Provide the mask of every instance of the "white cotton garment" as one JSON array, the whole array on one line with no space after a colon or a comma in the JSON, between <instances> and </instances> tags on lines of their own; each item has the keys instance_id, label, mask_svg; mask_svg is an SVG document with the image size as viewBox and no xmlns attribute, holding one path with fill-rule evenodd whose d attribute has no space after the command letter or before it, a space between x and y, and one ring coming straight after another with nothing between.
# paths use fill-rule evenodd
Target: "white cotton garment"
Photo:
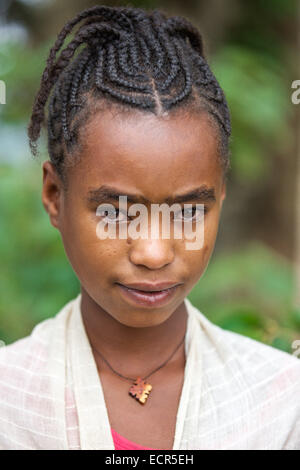
<instances>
[{"instance_id":1,"label":"white cotton garment","mask_svg":"<svg viewBox=\"0 0 300 470\"><path fill-rule=\"evenodd\" d=\"M294 355L284 352L242 335L222 329L208 320L186 297L184 301L188 312L185 346L186 359L184 381L177 414L173 450L300 450L300 359ZM30 335L0 349L0 450L6 450L115 450L100 377L81 316L81 293L70 301L52 318L44 320L35 326Z\"/></svg>"}]
</instances>

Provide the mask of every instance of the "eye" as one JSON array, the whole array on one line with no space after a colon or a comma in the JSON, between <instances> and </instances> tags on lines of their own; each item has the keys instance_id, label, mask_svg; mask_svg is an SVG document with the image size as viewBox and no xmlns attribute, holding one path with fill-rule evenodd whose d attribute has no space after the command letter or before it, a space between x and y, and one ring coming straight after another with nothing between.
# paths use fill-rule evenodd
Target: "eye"
<instances>
[{"instance_id":1,"label":"eye","mask_svg":"<svg viewBox=\"0 0 300 470\"><path fill-rule=\"evenodd\" d=\"M195 206L188 208L184 207L179 213L179 218L174 217L174 220L187 221L194 221L201 220L204 214L206 214L207 210L207 206L204 205L204 208L200 208ZM183 215L183 217L180 216Z\"/></svg>"},{"instance_id":2,"label":"eye","mask_svg":"<svg viewBox=\"0 0 300 470\"><path fill-rule=\"evenodd\" d=\"M97 212L97 216L103 217L106 221L108 223L123 222L127 222L127 214L116 207L113 210L111 207L107 207ZM117 217L121 214L121 218Z\"/></svg>"}]
</instances>

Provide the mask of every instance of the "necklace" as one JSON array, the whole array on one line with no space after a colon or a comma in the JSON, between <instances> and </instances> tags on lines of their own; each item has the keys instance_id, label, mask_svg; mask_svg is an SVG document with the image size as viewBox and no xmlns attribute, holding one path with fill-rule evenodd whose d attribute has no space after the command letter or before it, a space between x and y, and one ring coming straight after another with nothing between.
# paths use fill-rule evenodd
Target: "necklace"
<instances>
[{"instance_id":1,"label":"necklace","mask_svg":"<svg viewBox=\"0 0 300 470\"><path fill-rule=\"evenodd\" d=\"M185 334L182 339L176 348L168 359L162 364L145 377L143 378L139 377L135 378L137 379L124 376L113 369L113 368L100 352L96 348L92 347L101 357L105 361L108 366L114 373L123 378L132 382L133 382L129 390L129 395L136 399L140 403L144 405L152 389L152 385L146 382L146 379L156 372L156 371L160 369L169 362L184 341Z\"/></svg>"}]
</instances>

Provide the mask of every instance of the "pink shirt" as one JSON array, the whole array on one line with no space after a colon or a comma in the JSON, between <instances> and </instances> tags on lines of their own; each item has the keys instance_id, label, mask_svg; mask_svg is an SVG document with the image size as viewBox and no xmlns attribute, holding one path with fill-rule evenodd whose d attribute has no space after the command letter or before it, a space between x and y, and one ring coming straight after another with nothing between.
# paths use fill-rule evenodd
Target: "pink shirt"
<instances>
[{"instance_id":1,"label":"pink shirt","mask_svg":"<svg viewBox=\"0 0 300 470\"><path fill-rule=\"evenodd\" d=\"M157 450L152 448L144 447L125 438L119 434L112 428L111 429L112 435L115 447L115 450Z\"/></svg>"}]
</instances>

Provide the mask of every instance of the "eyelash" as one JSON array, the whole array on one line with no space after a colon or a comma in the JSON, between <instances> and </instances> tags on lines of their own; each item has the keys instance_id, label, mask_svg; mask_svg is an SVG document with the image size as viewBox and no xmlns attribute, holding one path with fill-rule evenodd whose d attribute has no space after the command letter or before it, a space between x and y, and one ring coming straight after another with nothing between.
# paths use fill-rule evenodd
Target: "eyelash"
<instances>
[{"instance_id":1,"label":"eyelash","mask_svg":"<svg viewBox=\"0 0 300 470\"><path fill-rule=\"evenodd\" d=\"M115 207L115 209L118 213L118 215L116 219L109 219L109 220L114 222L118 222L118 217L121 212L119 208ZM196 221L196 218L193 216L194 217L190 218L187 219L183 217L181 220L181 221L188 220ZM203 211L204 215L208 212L208 206L204 205ZM185 210L189 211L193 210L191 211L197 210L197 208L196 206L192 206L192 207ZM106 209L102 212L106 213L108 212L109 214L110 210L108 209ZM184 207L181 212L182 214L184 211ZM125 214L123 211L122 213L125 215ZM106 217L105 215L102 217Z\"/></svg>"}]
</instances>

